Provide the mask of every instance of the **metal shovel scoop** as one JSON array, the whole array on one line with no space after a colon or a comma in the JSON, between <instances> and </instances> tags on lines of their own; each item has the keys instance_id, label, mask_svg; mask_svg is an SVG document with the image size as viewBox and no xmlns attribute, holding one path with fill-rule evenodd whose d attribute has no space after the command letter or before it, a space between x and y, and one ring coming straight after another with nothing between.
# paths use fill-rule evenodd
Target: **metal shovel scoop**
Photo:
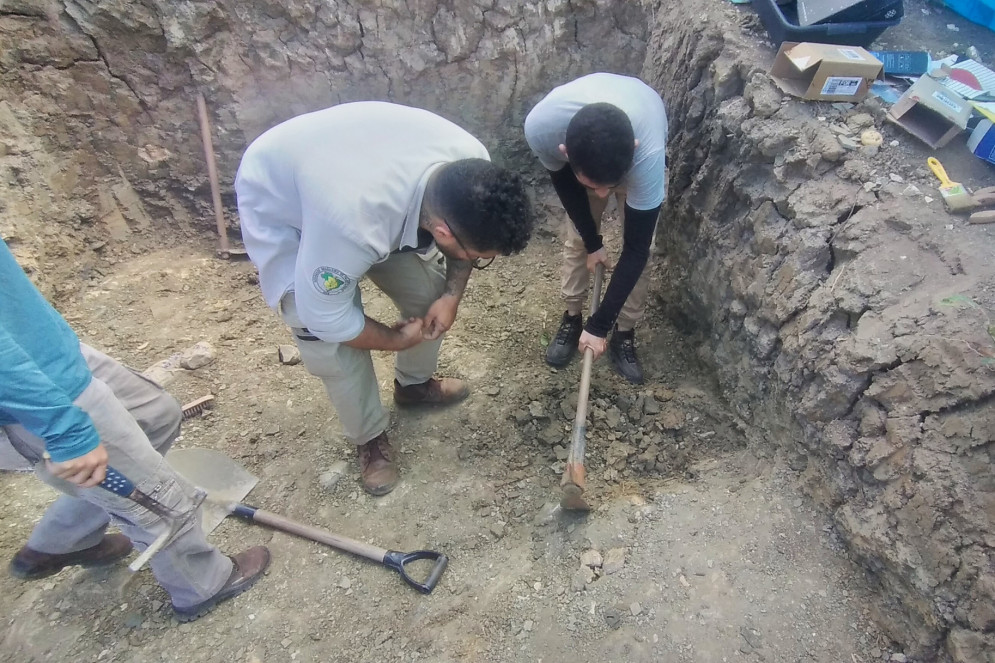
<instances>
[{"instance_id":1,"label":"metal shovel scoop","mask_svg":"<svg viewBox=\"0 0 995 663\"><path fill-rule=\"evenodd\" d=\"M438 583L448 564L448 556L435 551L421 550L406 552L392 551L361 542L292 520L275 513L244 504L240 502L257 483L257 479L237 463L224 455L211 450L192 448L171 451L165 458L181 476L208 493L203 509L202 521L205 533L209 533L229 514L267 525L276 529L321 543L370 559L398 572L407 583L422 593L431 593ZM431 560L435 562L422 583L416 580L407 572L406 565L419 560Z\"/></svg>"}]
</instances>

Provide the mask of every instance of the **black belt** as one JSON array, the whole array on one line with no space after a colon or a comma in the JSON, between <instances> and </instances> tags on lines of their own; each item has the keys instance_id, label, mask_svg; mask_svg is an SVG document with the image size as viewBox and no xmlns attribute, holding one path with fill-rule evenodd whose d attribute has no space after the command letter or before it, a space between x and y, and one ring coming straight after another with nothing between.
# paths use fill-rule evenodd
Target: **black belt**
<instances>
[{"instance_id":1,"label":"black belt","mask_svg":"<svg viewBox=\"0 0 995 663\"><path fill-rule=\"evenodd\" d=\"M314 335L309 329L305 328L294 328L293 331L295 337L300 340L307 341L320 341L321 339Z\"/></svg>"}]
</instances>

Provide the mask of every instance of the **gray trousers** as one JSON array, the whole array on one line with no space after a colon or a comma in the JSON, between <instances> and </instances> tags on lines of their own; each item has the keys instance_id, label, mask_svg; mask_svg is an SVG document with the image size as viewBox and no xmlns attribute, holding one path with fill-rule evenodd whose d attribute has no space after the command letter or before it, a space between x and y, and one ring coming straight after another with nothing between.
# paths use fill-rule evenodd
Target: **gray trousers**
<instances>
[{"instance_id":1,"label":"gray trousers","mask_svg":"<svg viewBox=\"0 0 995 663\"><path fill-rule=\"evenodd\" d=\"M176 401L157 385L96 350L81 343L81 350L94 376L92 382L75 401L76 406L88 413L109 456L109 464L133 481L138 489L170 507L182 511L190 507L190 488L165 461L162 456L179 434L181 411ZM77 496L61 495L47 510L32 532L27 545L38 552L60 554L78 551L97 545L102 539L111 520L142 550L168 527L163 520L133 502L98 487L77 490ZM228 579L232 570L232 561L207 541L197 521L191 521L172 543L152 557L150 567L157 580L170 595L174 606L185 609L214 595ZM45 450L44 441L18 424L3 427L15 451L33 463L37 463Z\"/></svg>"},{"instance_id":2,"label":"gray trousers","mask_svg":"<svg viewBox=\"0 0 995 663\"><path fill-rule=\"evenodd\" d=\"M290 291L281 298L279 313L286 324L291 327L304 364L310 373L322 380L326 391L339 416L344 436L354 444L362 445L376 437L388 427L389 415L381 403L378 383L370 351L356 349L343 344L300 339L309 334L297 314L294 292ZM435 248L424 255L408 252L391 255L386 261L373 265L365 275L394 302L402 318L423 317L433 302L442 294L445 284L445 262L441 253ZM396 354L395 378L402 387L422 383L431 378L436 369L443 337L424 342ZM357 287L355 305L362 307L361 294Z\"/></svg>"}]
</instances>

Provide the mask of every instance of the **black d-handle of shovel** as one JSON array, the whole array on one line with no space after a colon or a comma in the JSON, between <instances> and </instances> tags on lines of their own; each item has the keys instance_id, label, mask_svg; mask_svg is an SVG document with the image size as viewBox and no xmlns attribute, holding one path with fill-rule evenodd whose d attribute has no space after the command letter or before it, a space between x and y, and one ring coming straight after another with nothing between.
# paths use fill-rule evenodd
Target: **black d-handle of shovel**
<instances>
[{"instance_id":1,"label":"black d-handle of shovel","mask_svg":"<svg viewBox=\"0 0 995 663\"><path fill-rule=\"evenodd\" d=\"M420 550L408 553L391 551L292 520L276 513L241 503L234 503L229 506L233 515L259 523L358 555L379 563L398 572L407 583L422 593L428 594L435 588L448 565L448 557L441 553L427 550ZM436 560L424 583L419 583L407 573L405 566L411 562L425 559Z\"/></svg>"},{"instance_id":2,"label":"black d-handle of shovel","mask_svg":"<svg viewBox=\"0 0 995 663\"><path fill-rule=\"evenodd\" d=\"M419 591L425 594L431 593L438 583L447 567L449 559L446 555L437 551L423 550L418 550L411 552L387 551L382 562L385 566L398 572L407 583ZM423 584L412 578L404 566L415 561L427 559L436 561Z\"/></svg>"}]
</instances>

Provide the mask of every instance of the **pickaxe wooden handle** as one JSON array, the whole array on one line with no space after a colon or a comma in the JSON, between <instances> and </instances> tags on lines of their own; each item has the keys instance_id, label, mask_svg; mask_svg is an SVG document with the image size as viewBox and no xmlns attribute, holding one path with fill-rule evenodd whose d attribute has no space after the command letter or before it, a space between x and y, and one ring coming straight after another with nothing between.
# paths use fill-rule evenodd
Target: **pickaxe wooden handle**
<instances>
[{"instance_id":1,"label":"pickaxe wooden handle","mask_svg":"<svg viewBox=\"0 0 995 663\"><path fill-rule=\"evenodd\" d=\"M590 506L583 497L586 486L586 474L584 464L586 449L586 425L591 373L593 361L593 351L588 349L584 352L582 373L570 449L561 483L562 493L561 508L573 510L590 510ZM595 271L594 285L590 308L590 315L594 314L599 306L604 275L604 268L602 264L597 264Z\"/></svg>"}]
</instances>

